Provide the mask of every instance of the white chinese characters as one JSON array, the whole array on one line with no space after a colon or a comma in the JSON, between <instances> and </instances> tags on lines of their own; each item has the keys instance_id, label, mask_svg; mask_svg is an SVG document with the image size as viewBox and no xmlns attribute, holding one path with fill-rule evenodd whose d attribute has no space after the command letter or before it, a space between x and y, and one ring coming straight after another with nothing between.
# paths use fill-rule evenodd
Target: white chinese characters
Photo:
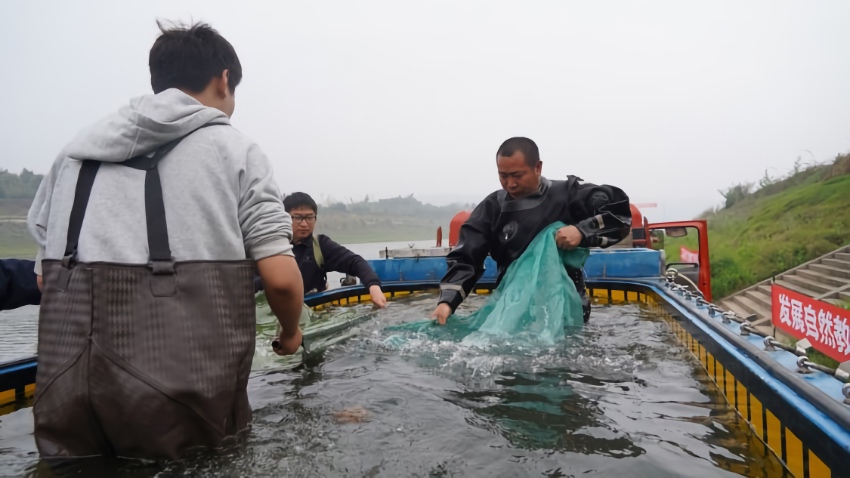
<instances>
[{"instance_id":1,"label":"white chinese characters","mask_svg":"<svg viewBox=\"0 0 850 478\"><path fill-rule=\"evenodd\" d=\"M848 327L847 320L846 318L841 318L836 316L834 320L834 336L837 348L839 352L842 352L846 355L850 355L850 327Z\"/></svg>"},{"instance_id":2,"label":"white chinese characters","mask_svg":"<svg viewBox=\"0 0 850 478\"><path fill-rule=\"evenodd\" d=\"M819 340L819 332L817 326L817 319L815 309L808 303L804 309L805 319L806 335L811 337L815 340Z\"/></svg>"},{"instance_id":3,"label":"white chinese characters","mask_svg":"<svg viewBox=\"0 0 850 478\"><path fill-rule=\"evenodd\" d=\"M779 293L775 298L779 310L777 326L782 326L786 331L800 333L792 335L798 338L808 337L816 347L821 344L821 351L829 350L835 359L835 353L850 357L850 311L845 311L813 299L806 298L796 299L791 295L786 293Z\"/></svg>"},{"instance_id":4,"label":"white chinese characters","mask_svg":"<svg viewBox=\"0 0 850 478\"><path fill-rule=\"evenodd\" d=\"M820 336L820 342L827 346L833 348L837 346L833 332L833 318L831 312L820 309L818 313L818 320Z\"/></svg>"},{"instance_id":5,"label":"white chinese characters","mask_svg":"<svg viewBox=\"0 0 850 478\"><path fill-rule=\"evenodd\" d=\"M790 302L788 296L784 294L779 294L780 308L780 319L781 323L788 325L792 325L790 318Z\"/></svg>"},{"instance_id":6,"label":"white chinese characters","mask_svg":"<svg viewBox=\"0 0 850 478\"><path fill-rule=\"evenodd\" d=\"M792 326L794 329L802 332L805 331L805 326L802 319L803 315L803 309L802 302L795 299L791 299L791 314L793 322Z\"/></svg>"}]
</instances>

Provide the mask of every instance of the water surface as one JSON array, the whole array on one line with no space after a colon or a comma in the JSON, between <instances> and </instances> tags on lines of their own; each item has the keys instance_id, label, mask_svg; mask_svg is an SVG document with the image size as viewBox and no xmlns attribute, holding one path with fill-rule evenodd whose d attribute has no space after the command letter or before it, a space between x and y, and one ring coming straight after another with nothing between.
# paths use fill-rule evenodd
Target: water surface
<instances>
[{"instance_id":1,"label":"water surface","mask_svg":"<svg viewBox=\"0 0 850 478\"><path fill-rule=\"evenodd\" d=\"M651 477L782 476L782 467L763 447L710 383L694 358L679 344L662 319L639 305L597 306L589 324L555 346L539 348L518 345L479 349L445 337L411 333L399 338L398 333L384 330L387 326L424 319L434 307L435 295L422 294L390 302L388 309L376 312L367 306L356 306L356 311L374 316L360 325L354 337L310 359L307 367L275 371L276 364L284 368L291 365L271 357L258 359L249 390L255 419L247 445L217 457L206 456L171 465L143 465L98 461L62 470L66 472L105 473L111 476L547 476L552 477L583 476ZM54 476L44 464L38 464L31 435L31 411L27 409L0 417L0 475ZM481 305L486 298L472 295L460 312L466 313Z\"/></svg>"}]
</instances>

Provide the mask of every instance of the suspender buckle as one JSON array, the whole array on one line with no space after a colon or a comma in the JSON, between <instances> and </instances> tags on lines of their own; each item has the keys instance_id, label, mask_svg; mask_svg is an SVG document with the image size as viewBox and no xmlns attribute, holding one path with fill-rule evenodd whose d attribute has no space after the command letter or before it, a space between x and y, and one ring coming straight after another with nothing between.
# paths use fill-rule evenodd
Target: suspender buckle
<instances>
[{"instance_id":1,"label":"suspender buckle","mask_svg":"<svg viewBox=\"0 0 850 478\"><path fill-rule=\"evenodd\" d=\"M77 252L75 249L72 253L64 255L61 262L64 268L69 269L74 265L76 265L77 261Z\"/></svg>"},{"instance_id":2,"label":"suspender buckle","mask_svg":"<svg viewBox=\"0 0 850 478\"><path fill-rule=\"evenodd\" d=\"M152 261L148 263L148 266L151 270L153 275L174 275L175 271L175 264L173 260L168 261Z\"/></svg>"},{"instance_id":3,"label":"suspender buckle","mask_svg":"<svg viewBox=\"0 0 850 478\"><path fill-rule=\"evenodd\" d=\"M150 279L151 292L156 297L171 297L175 295L177 291L175 271L175 264L173 260L168 261L151 261L148 265L152 272Z\"/></svg>"}]
</instances>

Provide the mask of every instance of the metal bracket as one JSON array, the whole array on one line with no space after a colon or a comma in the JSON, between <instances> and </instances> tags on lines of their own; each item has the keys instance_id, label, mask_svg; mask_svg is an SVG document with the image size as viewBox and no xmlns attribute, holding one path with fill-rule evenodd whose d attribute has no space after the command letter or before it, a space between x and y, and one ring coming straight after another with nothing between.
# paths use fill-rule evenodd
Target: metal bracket
<instances>
[{"instance_id":1,"label":"metal bracket","mask_svg":"<svg viewBox=\"0 0 850 478\"><path fill-rule=\"evenodd\" d=\"M812 347L811 342L806 338L805 338L795 343L795 345L798 355L805 356L808 354L807 350Z\"/></svg>"},{"instance_id":2,"label":"metal bracket","mask_svg":"<svg viewBox=\"0 0 850 478\"><path fill-rule=\"evenodd\" d=\"M764 338L765 351L776 351L776 347L773 345L774 337L770 336L768 336Z\"/></svg>"},{"instance_id":3,"label":"metal bracket","mask_svg":"<svg viewBox=\"0 0 850 478\"><path fill-rule=\"evenodd\" d=\"M806 356L801 356L797 358L796 363L798 368L797 372L801 374L809 374L814 372L811 369L807 367L808 359Z\"/></svg>"},{"instance_id":4,"label":"metal bracket","mask_svg":"<svg viewBox=\"0 0 850 478\"><path fill-rule=\"evenodd\" d=\"M834 375L837 378L843 382L847 382L850 381L850 361L845 361L838 366ZM846 387L850 384L845 384L845 388L847 388L850 394L850 387ZM850 403L845 398L845 403ZM847 397L846 393L844 397Z\"/></svg>"}]
</instances>

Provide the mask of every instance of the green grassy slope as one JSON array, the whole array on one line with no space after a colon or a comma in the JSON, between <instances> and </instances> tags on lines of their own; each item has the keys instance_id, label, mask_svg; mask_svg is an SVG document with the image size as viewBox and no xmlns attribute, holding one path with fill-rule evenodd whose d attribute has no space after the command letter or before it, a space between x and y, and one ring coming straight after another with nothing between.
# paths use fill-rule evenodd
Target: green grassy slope
<instances>
[{"instance_id":1,"label":"green grassy slope","mask_svg":"<svg viewBox=\"0 0 850 478\"><path fill-rule=\"evenodd\" d=\"M850 175L843 171L850 159L846 156L837 160L835 165L812 168L765 187L725 209L711 212L705 215L709 226L709 243L712 273L712 291L716 300L850 243ZM678 246L683 242L667 240L665 247L669 263L679 259ZM696 250L696 238L687 237L683 240L691 249Z\"/></svg>"}]
</instances>

